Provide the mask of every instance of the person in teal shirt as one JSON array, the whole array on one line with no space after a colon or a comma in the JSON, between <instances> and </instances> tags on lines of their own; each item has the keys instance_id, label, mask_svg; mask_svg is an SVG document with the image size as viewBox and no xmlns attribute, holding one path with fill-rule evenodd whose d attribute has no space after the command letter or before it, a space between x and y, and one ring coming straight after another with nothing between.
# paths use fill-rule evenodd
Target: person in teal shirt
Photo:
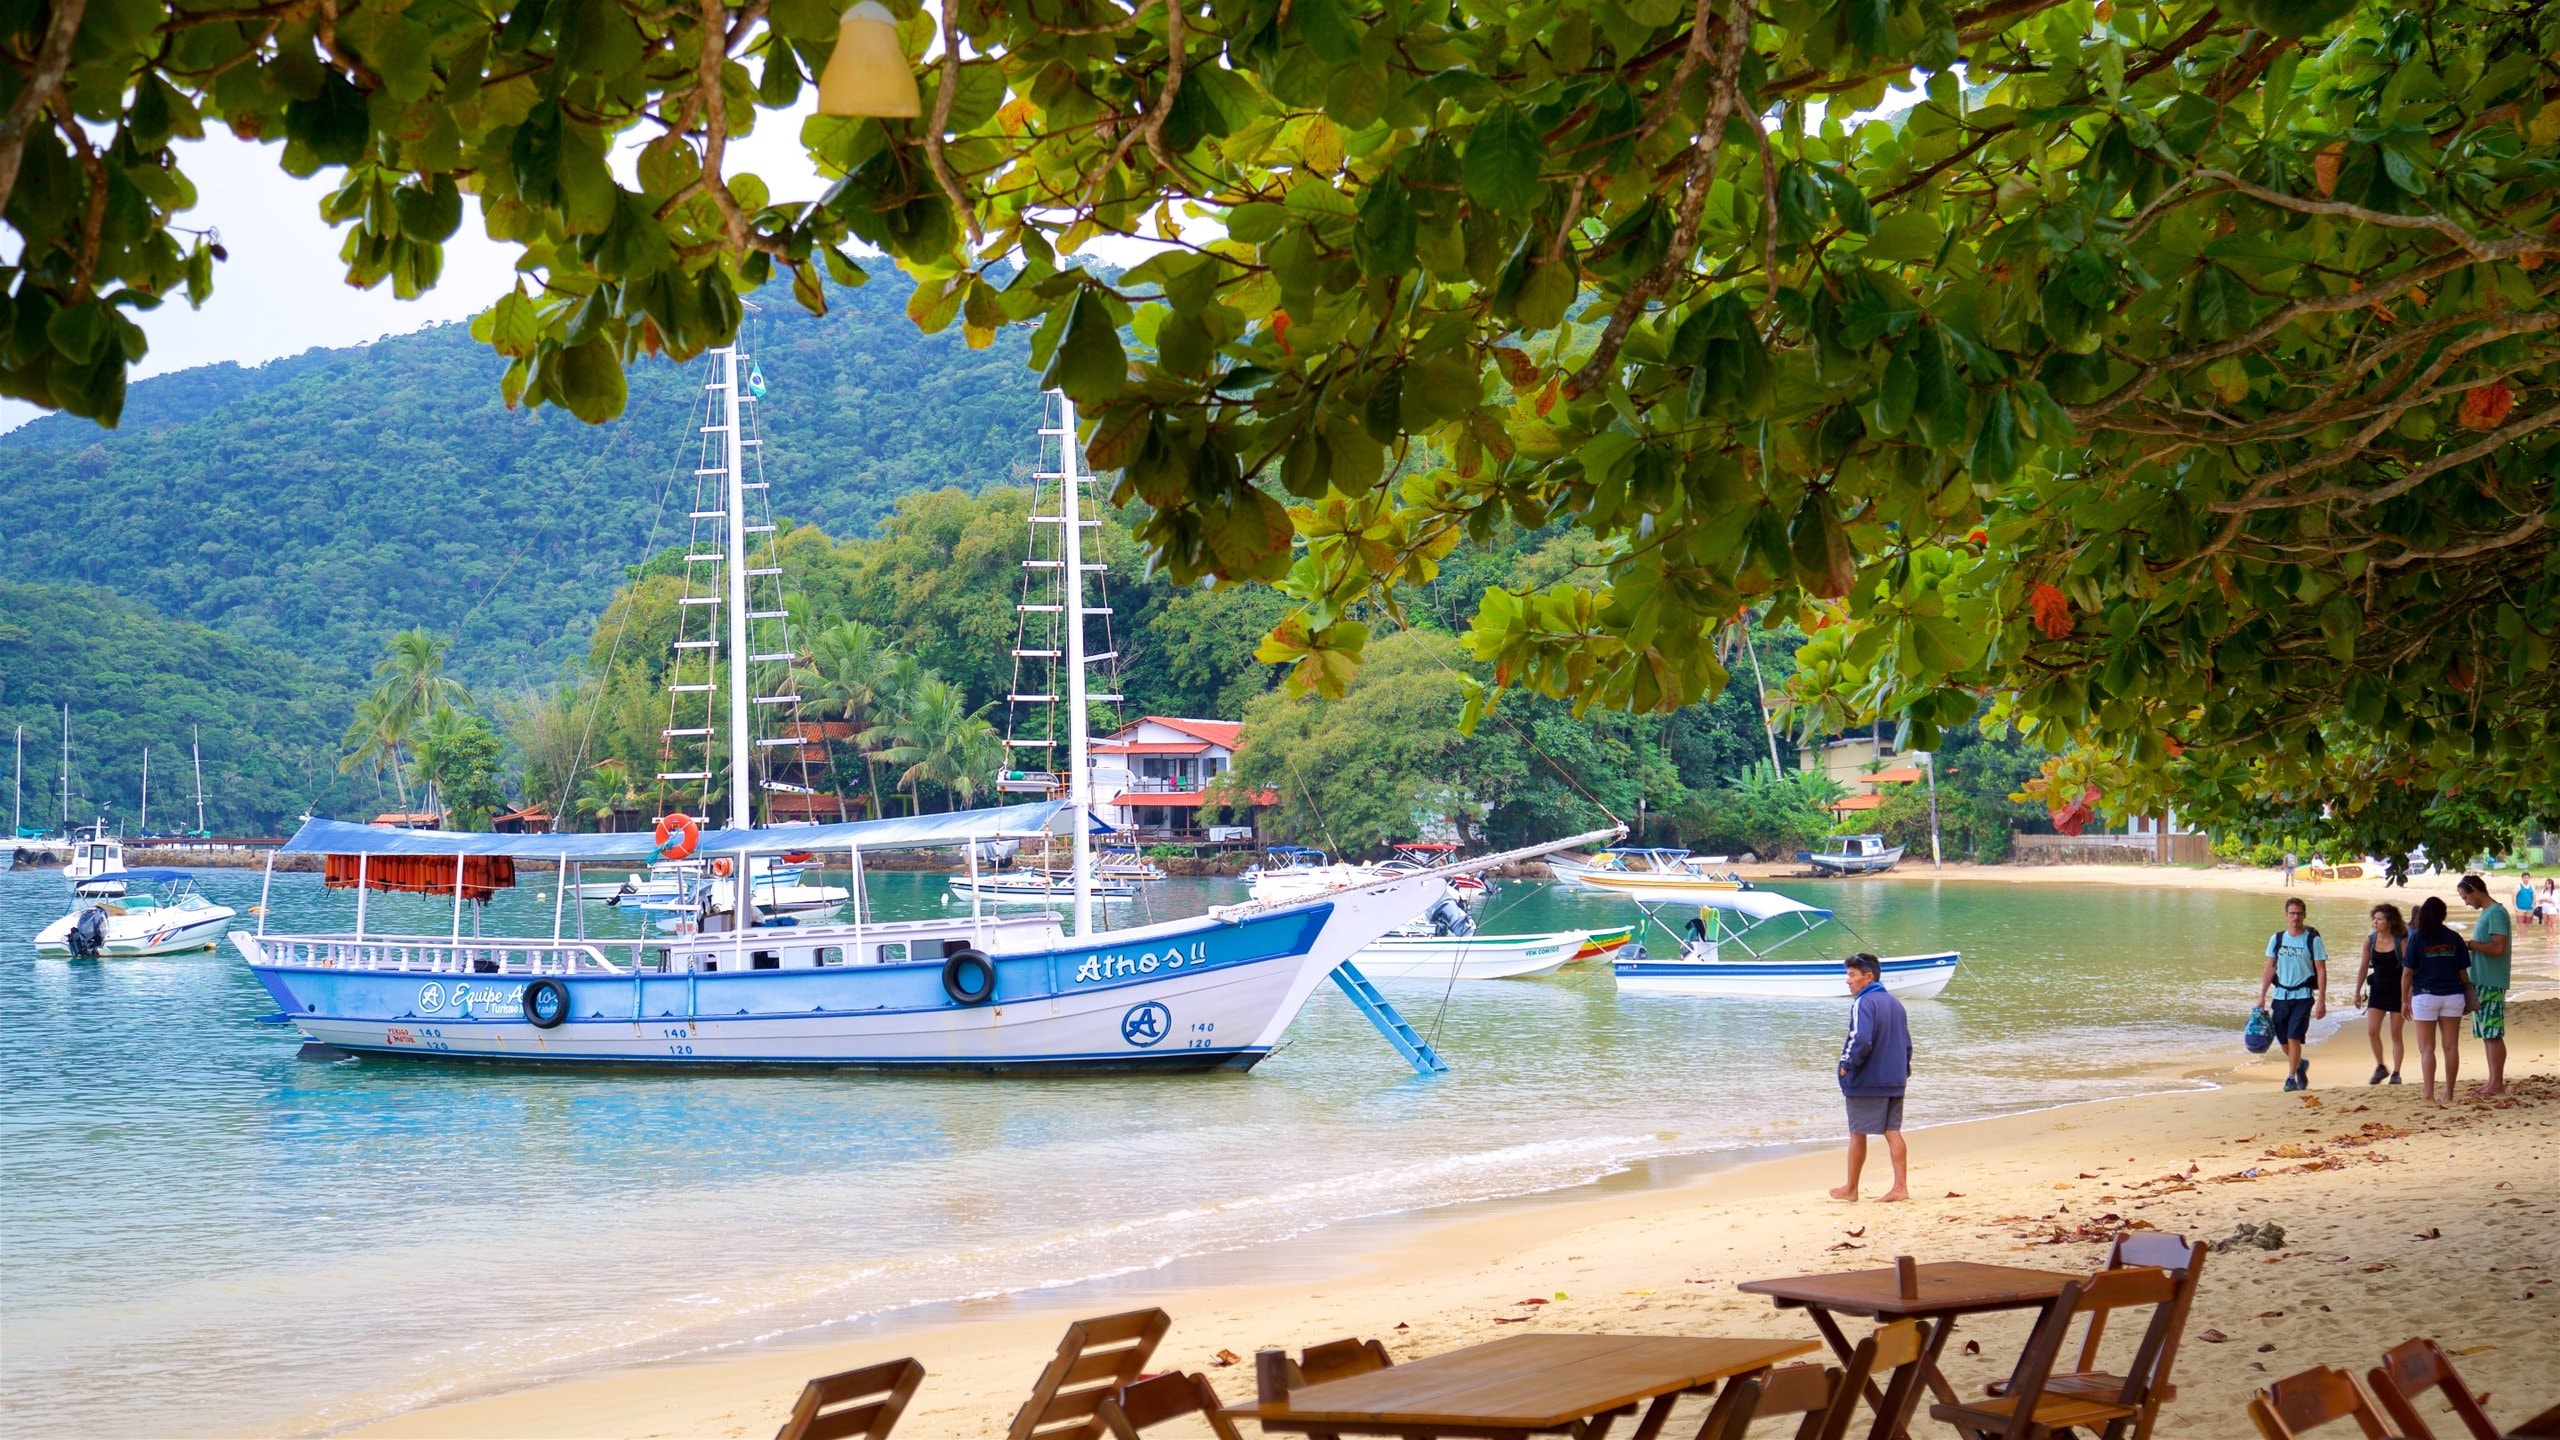
<instances>
[{"instance_id":1,"label":"person in teal shirt","mask_svg":"<svg viewBox=\"0 0 2560 1440\"><path fill-rule=\"evenodd\" d=\"M2462 901L2480 911L2469 943L2470 975L2478 998L2473 1011L2473 1034L2483 1042L2486 1065L2486 1081L2472 1093L2484 1098L2505 1094L2503 1075L2507 1047L2504 1036L2504 1003L2511 978L2512 918L2506 907L2493 898L2484 880L2478 875L2464 875L2457 887Z\"/></svg>"}]
</instances>

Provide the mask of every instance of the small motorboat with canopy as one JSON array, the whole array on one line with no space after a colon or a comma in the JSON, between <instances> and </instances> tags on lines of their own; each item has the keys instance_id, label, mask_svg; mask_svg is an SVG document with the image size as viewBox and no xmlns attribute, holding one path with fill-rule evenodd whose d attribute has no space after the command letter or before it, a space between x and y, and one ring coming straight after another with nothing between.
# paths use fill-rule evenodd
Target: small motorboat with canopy
<instances>
[{"instance_id":1,"label":"small motorboat with canopy","mask_svg":"<svg viewBox=\"0 0 2560 1440\"><path fill-rule=\"evenodd\" d=\"M75 889L74 909L39 932L32 943L39 954L90 958L158 956L215 948L238 912L213 902L196 890L192 871L150 867L118 870L91 877Z\"/></svg>"},{"instance_id":2,"label":"small motorboat with canopy","mask_svg":"<svg viewBox=\"0 0 2560 1440\"><path fill-rule=\"evenodd\" d=\"M1612 966L1619 991L1729 998L1834 999L1844 994L1840 956L1819 954L1801 941L1838 921L1832 911L1747 885L1733 890L1665 900L1638 899L1647 921L1675 939L1675 953L1655 958L1636 946L1620 951ZM1960 951L1880 957L1881 981L1890 992L1909 1000L1936 997L1956 975ZM1660 915L1664 908L1696 909L1698 913L1676 932ZM1773 953L1793 945L1801 958Z\"/></svg>"}]
</instances>

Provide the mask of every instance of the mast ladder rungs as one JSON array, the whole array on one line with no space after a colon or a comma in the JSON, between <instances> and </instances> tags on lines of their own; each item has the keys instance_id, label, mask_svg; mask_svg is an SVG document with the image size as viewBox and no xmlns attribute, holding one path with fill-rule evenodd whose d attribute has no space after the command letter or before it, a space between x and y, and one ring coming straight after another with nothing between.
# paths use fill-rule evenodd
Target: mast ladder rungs
<instances>
[{"instance_id":1,"label":"mast ladder rungs","mask_svg":"<svg viewBox=\"0 0 2560 1440\"><path fill-rule=\"evenodd\" d=\"M761 662L786 661L795 658L790 652L770 652L766 653L751 653L749 657L750 662Z\"/></svg>"},{"instance_id":2,"label":"mast ladder rungs","mask_svg":"<svg viewBox=\"0 0 2560 1440\"><path fill-rule=\"evenodd\" d=\"M715 596L705 597L680 597L679 604L684 605L717 605L722 603L721 597Z\"/></svg>"},{"instance_id":3,"label":"mast ladder rungs","mask_svg":"<svg viewBox=\"0 0 2560 1440\"><path fill-rule=\"evenodd\" d=\"M722 553L689 553L686 558L689 563L720 563L726 558Z\"/></svg>"},{"instance_id":4,"label":"mast ladder rungs","mask_svg":"<svg viewBox=\"0 0 2560 1440\"><path fill-rule=\"evenodd\" d=\"M1053 740L1031 739L1018 739L1008 738L1007 745L1014 748L1040 748L1045 749L1054 748L1058 742Z\"/></svg>"},{"instance_id":5,"label":"mast ladder rungs","mask_svg":"<svg viewBox=\"0 0 2560 1440\"><path fill-rule=\"evenodd\" d=\"M752 620L787 618L787 611L781 610L772 610L770 611L750 611L745 618Z\"/></svg>"},{"instance_id":6,"label":"mast ladder rungs","mask_svg":"<svg viewBox=\"0 0 2560 1440\"><path fill-rule=\"evenodd\" d=\"M1058 658L1062 652L1052 649L1045 650L1017 649L1011 652L1015 658Z\"/></svg>"},{"instance_id":7,"label":"mast ladder rungs","mask_svg":"<svg viewBox=\"0 0 2560 1440\"><path fill-rule=\"evenodd\" d=\"M798 738L764 738L755 742L758 748L770 748L792 746L803 746L816 743Z\"/></svg>"},{"instance_id":8,"label":"mast ladder rungs","mask_svg":"<svg viewBox=\"0 0 2560 1440\"><path fill-rule=\"evenodd\" d=\"M709 772L659 772L655 778L662 780L674 780L678 781L693 780L706 780L711 778Z\"/></svg>"},{"instance_id":9,"label":"mast ladder rungs","mask_svg":"<svg viewBox=\"0 0 2560 1440\"><path fill-rule=\"evenodd\" d=\"M752 697L754 703L771 705L780 704L796 704L801 702L802 697L796 694L785 695Z\"/></svg>"},{"instance_id":10,"label":"mast ladder rungs","mask_svg":"<svg viewBox=\"0 0 2560 1440\"><path fill-rule=\"evenodd\" d=\"M1099 562L1086 562L1079 567L1083 572L1090 573L1104 572L1108 569L1107 565Z\"/></svg>"},{"instance_id":11,"label":"mast ladder rungs","mask_svg":"<svg viewBox=\"0 0 2560 1440\"><path fill-rule=\"evenodd\" d=\"M1058 613L1062 611L1064 606L1056 604L1017 604L1017 611L1027 613Z\"/></svg>"},{"instance_id":12,"label":"mast ladder rungs","mask_svg":"<svg viewBox=\"0 0 2560 1440\"><path fill-rule=\"evenodd\" d=\"M671 692L686 693L708 693L714 691L717 687L709 682L699 684L674 684L669 687Z\"/></svg>"},{"instance_id":13,"label":"mast ladder rungs","mask_svg":"<svg viewBox=\"0 0 2560 1440\"><path fill-rule=\"evenodd\" d=\"M771 524L764 524L760 525L752 525L743 527L743 533L751 534L774 533L777 528Z\"/></svg>"},{"instance_id":14,"label":"mast ladder rungs","mask_svg":"<svg viewBox=\"0 0 2560 1440\"><path fill-rule=\"evenodd\" d=\"M1059 697L1052 694L1011 694L1008 700L1013 703L1054 703Z\"/></svg>"},{"instance_id":15,"label":"mast ladder rungs","mask_svg":"<svg viewBox=\"0 0 2560 1440\"><path fill-rule=\"evenodd\" d=\"M673 728L661 730L662 737L678 737L705 736L712 733L711 727L697 727L693 728Z\"/></svg>"},{"instance_id":16,"label":"mast ladder rungs","mask_svg":"<svg viewBox=\"0 0 2560 1440\"><path fill-rule=\"evenodd\" d=\"M691 519L710 519L725 518L726 510L697 510L689 513Z\"/></svg>"},{"instance_id":17,"label":"mast ladder rungs","mask_svg":"<svg viewBox=\"0 0 2560 1440\"><path fill-rule=\"evenodd\" d=\"M769 489L769 482L763 481L740 481L741 490L764 490Z\"/></svg>"},{"instance_id":18,"label":"mast ladder rungs","mask_svg":"<svg viewBox=\"0 0 2560 1440\"><path fill-rule=\"evenodd\" d=\"M717 649L720 642L713 640L679 640L672 643L672 648L680 650L695 649Z\"/></svg>"},{"instance_id":19,"label":"mast ladder rungs","mask_svg":"<svg viewBox=\"0 0 2560 1440\"><path fill-rule=\"evenodd\" d=\"M713 467L709 468L698 468L693 472L695 476L700 477L723 476L727 473L725 467Z\"/></svg>"},{"instance_id":20,"label":"mast ladder rungs","mask_svg":"<svg viewBox=\"0 0 2560 1440\"><path fill-rule=\"evenodd\" d=\"M1063 517L1034 515L1027 518L1030 523L1039 524L1063 524ZM1079 519L1078 524L1079 528L1099 528L1103 522L1096 520Z\"/></svg>"},{"instance_id":21,"label":"mast ladder rungs","mask_svg":"<svg viewBox=\"0 0 2560 1440\"><path fill-rule=\"evenodd\" d=\"M1031 559L1021 562L1024 568L1054 569L1061 568L1063 562L1052 559Z\"/></svg>"},{"instance_id":22,"label":"mast ladder rungs","mask_svg":"<svg viewBox=\"0 0 2560 1440\"><path fill-rule=\"evenodd\" d=\"M1093 664L1116 660L1118 656L1117 651L1107 651L1087 655L1084 663Z\"/></svg>"},{"instance_id":23,"label":"mast ladder rungs","mask_svg":"<svg viewBox=\"0 0 2560 1440\"><path fill-rule=\"evenodd\" d=\"M1347 960L1330 972L1330 978L1412 1067L1425 1077L1447 1073L1450 1067L1359 969Z\"/></svg>"},{"instance_id":24,"label":"mast ladder rungs","mask_svg":"<svg viewBox=\"0 0 2560 1440\"><path fill-rule=\"evenodd\" d=\"M782 573L781 567L775 566L773 567L750 567L746 572L749 577L778 575Z\"/></svg>"},{"instance_id":25,"label":"mast ladder rungs","mask_svg":"<svg viewBox=\"0 0 2560 1440\"><path fill-rule=\"evenodd\" d=\"M1125 698L1119 694L1108 694L1088 693L1086 698L1088 702L1111 703L1119 703Z\"/></svg>"}]
</instances>

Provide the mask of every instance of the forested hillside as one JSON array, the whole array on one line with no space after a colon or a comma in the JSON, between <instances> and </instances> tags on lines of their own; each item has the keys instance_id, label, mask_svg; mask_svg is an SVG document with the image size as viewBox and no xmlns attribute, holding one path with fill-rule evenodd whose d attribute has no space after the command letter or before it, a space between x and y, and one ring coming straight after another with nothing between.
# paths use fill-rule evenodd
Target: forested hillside
<instances>
[{"instance_id":1,"label":"forested hillside","mask_svg":"<svg viewBox=\"0 0 2560 1440\"><path fill-rule=\"evenodd\" d=\"M60 812L60 705L72 706L72 820L79 824L102 815L132 827L139 821L142 749L153 751L152 828L193 829L193 782L188 770L189 727L201 727L208 827L216 833L276 833L306 808L347 814L372 802L372 785L339 775L337 743L352 705L350 689L337 672L197 624L168 618L96 587L0 582L0 745L22 724L26 732L25 820L31 826L52 827Z\"/></svg>"},{"instance_id":2,"label":"forested hillside","mask_svg":"<svg viewBox=\"0 0 2560 1440\"><path fill-rule=\"evenodd\" d=\"M316 352L252 369L218 365L136 384L120 431L63 415L32 422L0 444L0 567L12 580L99 583L172 614L299 655L352 679L392 631L419 624L454 636L457 672L474 683L539 684L585 647L588 626L631 566L670 538L656 523L672 477L681 481L666 509L686 509L698 441L691 418L706 364L643 363L632 370L630 407L617 423L591 428L556 410L508 413L497 391L500 362L456 325L345 350ZM1029 471L1039 410L1022 332L1008 329L987 351L968 351L958 330L927 337L902 314L911 285L885 265L863 290L834 292L832 314L816 319L780 297L750 318L747 337L769 389L761 409L767 468L778 510L840 534L862 533L911 491L1009 481Z\"/></svg>"}]
</instances>

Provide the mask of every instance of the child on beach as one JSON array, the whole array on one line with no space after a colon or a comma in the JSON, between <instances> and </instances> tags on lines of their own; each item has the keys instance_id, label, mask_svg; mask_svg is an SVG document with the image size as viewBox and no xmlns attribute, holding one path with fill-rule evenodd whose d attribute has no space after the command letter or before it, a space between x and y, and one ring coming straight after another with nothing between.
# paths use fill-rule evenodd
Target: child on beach
<instances>
[{"instance_id":1,"label":"child on beach","mask_svg":"<svg viewBox=\"0 0 2560 1440\"><path fill-rule=\"evenodd\" d=\"M2515 896L2513 914L2517 923L2527 925L2534 923L2537 906L2536 892L2530 871L2521 876Z\"/></svg>"},{"instance_id":2,"label":"child on beach","mask_svg":"<svg viewBox=\"0 0 2560 1440\"><path fill-rule=\"evenodd\" d=\"M2510 981L2514 923L2505 906L2493 898L2483 878L2469 873L2458 882L2457 891L2466 904L2480 911L2469 942L2473 1034L2484 1043L2486 1081L2473 1092L2486 1098L2505 1094L2505 998Z\"/></svg>"},{"instance_id":3,"label":"child on beach","mask_svg":"<svg viewBox=\"0 0 2560 1440\"><path fill-rule=\"evenodd\" d=\"M1907 1149L1901 1132L1903 1104L1910 1069L1912 1049L1905 1008L1880 984L1880 962L1874 954L1858 953L1845 958L1846 983L1853 998L1852 1019L1838 1064L1839 1083L1846 1100L1849 1130L1846 1184L1829 1192L1834 1199L1857 1201L1869 1134L1882 1134L1890 1158L1893 1186L1878 1198L1879 1203L1907 1201Z\"/></svg>"},{"instance_id":4,"label":"child on beach","mask_svg":"<svg viewBox=\"0 0 2560 1440\"><path fill-rule=\"evenodd\" d=\"M2404 1053L2404 1022L2402 996L2403 954L2408 931L2398 906L2384 902L2371 910L2372 931L2366 938L2354 985L2354 1003L2364 1009L2369 1042L2376 1064L2367 1084L2401 1083L2400 1070ZM2388 1064L2384 1064L2384 1032L2387 1023L2391 1051Z\"/></svg>"},{"instance_id":5,"label":"child on beach","mask_svg":"<svg viewBox=\"0 0 2560 1440\"><path fill-rule=\"evenodd\" d=\"M2454 1096L2462 1018L2465 1014L2470 952L2462 938L2445 925L2447 908L2441 897L2429 896L2417 910L2417 925L2406 947L2409 988L2409 1017L2416 1025L2422 1076L2422 1098L2442 1109ZM2435 1089L2436 1050L2441 1046L2445 1063L2445 1090L2440 1100Z\"/></svg>"},{"instance_id":6,"label":"child on beach","mask_svg":"<svg viewBox=\"0 0 2560 1440\"><path fill-rule=\"evenodd\" d=\"M2268 940L2258 1006L2270 1009L2274 1038L2283 1045L2288 1065L2284 1091L2308 1090L2308 1065L2302 1054L2310 1022L2326 1014L2327 958L2319 932L2306 926L2307 906L2300 898L2285 901L2287 925Z\"/></svg>"}]
</instances>

